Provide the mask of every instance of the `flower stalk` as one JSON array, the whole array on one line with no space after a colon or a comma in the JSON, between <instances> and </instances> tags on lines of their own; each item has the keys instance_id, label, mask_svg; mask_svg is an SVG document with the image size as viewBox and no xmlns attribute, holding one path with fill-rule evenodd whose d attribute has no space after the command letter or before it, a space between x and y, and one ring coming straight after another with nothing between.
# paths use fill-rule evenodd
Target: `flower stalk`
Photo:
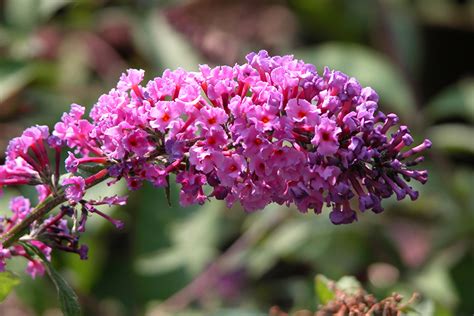
<instances>
[{"instance_id":1,"label":"flower stalk","mask_svg":"<svg viewBox=\"0 0 474 316\"><path fill-rule=\"evenodd\" d=\"M49 213L58 206L65 202L67 199L64 190L60 189L57 194L49 196L35 207L29 214L29 215L19 222L9 230L0 236L0 242L3 248L7 248L20 239L25 233L32 223L43 218L43 217ZM89 182L89 184L85 187L90 188L102 182L108 178L108 174L105 172L101 172L99 176L94 177L94 179Z\"/></svg>"}]
</instances>

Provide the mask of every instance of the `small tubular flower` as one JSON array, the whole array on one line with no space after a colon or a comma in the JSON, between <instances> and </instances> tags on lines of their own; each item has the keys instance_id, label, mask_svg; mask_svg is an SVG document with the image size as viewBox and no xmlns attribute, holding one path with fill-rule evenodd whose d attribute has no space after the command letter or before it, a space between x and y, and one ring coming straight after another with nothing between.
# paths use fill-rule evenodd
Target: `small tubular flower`
<instances>
[{"instance_id":1,"label":"small tubular flower","mask_svg":"<svg viewBox=\"0 0 474 316\"><path fill-rule=\"evenodd\" d=\"M81 200L85 193L85 182L83 178L78 176L74 176L63 180L63 186L66 186L65 193L66 199L67 197L70 202L75 203L79 202Z\"/></svg>"}]
</instances>

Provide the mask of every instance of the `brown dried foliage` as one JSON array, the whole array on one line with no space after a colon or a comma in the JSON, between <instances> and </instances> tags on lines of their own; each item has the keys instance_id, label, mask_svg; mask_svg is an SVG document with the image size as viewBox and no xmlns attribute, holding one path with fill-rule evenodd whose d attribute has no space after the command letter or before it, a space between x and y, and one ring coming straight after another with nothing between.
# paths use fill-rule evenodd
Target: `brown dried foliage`
<instances>
[{"instance_id":1,"label":"brown dried foliage","mask_svg":"<svg viewBox=\"0 0 474 316\"><path fill-rule=\"evenodd\" d=\"M406 303L402 303L403 297L399 294L395 293L379 301L371 294L369 294L362 289L358 289L355 293L350 294L336 288L334 284L331 285L335 293L336 297L325 305L320 305L317 311L313 313L306 310L297 311L291 315L296 316L380 316L402 316L409 307L418 298L418 294L414 293L410 299ZM287 316L290 314L283 312L279 307L275 306L269 310L269 316Z\"/></svg>"}]
</instances>

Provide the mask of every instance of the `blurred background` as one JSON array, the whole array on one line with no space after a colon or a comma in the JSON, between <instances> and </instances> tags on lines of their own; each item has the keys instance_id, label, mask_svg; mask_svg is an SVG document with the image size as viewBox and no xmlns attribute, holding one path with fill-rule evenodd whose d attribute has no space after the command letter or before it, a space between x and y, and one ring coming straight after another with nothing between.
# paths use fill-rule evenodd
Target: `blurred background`
<instances>
[{"instance_id":1,"label":"blurred background","mask_svg":"<svg viewBox=\"0 0 474 316\"><path fill-rule=\"evenodd\" d=\"M167 1L163 0L0 0L0 152L4 152L8 140L32 124L54 124L73 102L90 108L101 94L114 87L121 72L130 67L146 69L146 80L159 76L164 69L182 67L193 71L200 62L215 65L243 62L247 52L265 48L273 54L294 54L321 69L325 65L343 71L379 91L382 111L396 112L411 129L418 142L428 137L434 145L422 167L430 170L429 184L420 187L419 201L387 201L383 215L363 214L357 223L346 226L333 226L325 213L319 216L299 214L295 209L270 205L265 211L247 215L238 207L229 210L217 200L200 207L180 208L177 200L177 189L172 187L172 206L168 207L164 193L149 186L130 195L130 204L110 211L126 223L125 230L117 231L108 222L98 219L92 222L83 238L90 248L89 260L83 262L75 255L56 254L54 263L77 291L86 315L162 315L160 303L173 307L183 315L265 315L274 304L287 311L315 310L318 303L314 293L314 277L318 272L334 279L353 274L371 292L381 298L395 291L409 296L415 290L423 296L417 307L421 315L473 315L474 306L474 127L474 1L464 0L246 0L242 1L222 0ZM22 272L26 263L20 260L9 266L22 277L22 282L0 308L0 315L60 315L54 287L46 277L32 280ZM21 193L13 187L0 201L0 213L8 211L8 198ZM101 195L126 192L120 185L112 188L100 187L91 194Z\"/></svg>"}]
</instances>

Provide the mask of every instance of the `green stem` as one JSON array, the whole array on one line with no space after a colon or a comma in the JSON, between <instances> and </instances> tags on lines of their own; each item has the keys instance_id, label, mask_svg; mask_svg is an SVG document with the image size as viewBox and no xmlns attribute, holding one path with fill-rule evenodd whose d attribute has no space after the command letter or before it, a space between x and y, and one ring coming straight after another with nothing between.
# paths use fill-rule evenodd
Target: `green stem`
<instances>
[{"instance_id":1,"label":"green stem","mask_svg":"<svg viewBox=\"0 0 474 316\"><path fill-rule=\"evenodd\" d=\"M59 189L57 194L48 197L34 208L27 217L13 227L0 237L0 242L4 248L8 248L21 237L34 221L42 218L56 207L61 204L67 200L65 196L63 188ZM108 178L108 172L100 176L87 185L86 184L86 189L92 187Z\"/></svg>"}]
</instances>

